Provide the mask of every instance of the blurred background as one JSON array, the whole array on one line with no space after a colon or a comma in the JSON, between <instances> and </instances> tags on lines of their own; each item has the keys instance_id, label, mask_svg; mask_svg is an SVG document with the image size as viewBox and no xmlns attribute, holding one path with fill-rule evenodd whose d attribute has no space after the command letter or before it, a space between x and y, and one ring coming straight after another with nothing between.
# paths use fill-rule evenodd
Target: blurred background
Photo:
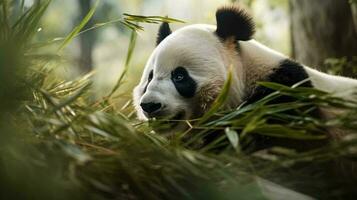
<instances>
[{"instance_id":1,"label":"blurred background","mask_svg":"<svg viewBox=\"0 0 357 200\"><path fill-rule=\"evenodd\" d=\"M182 0L178 1L170 0L101 0L94 16L84 29L92 27L98 24L122 18L123 13L142 15L156 15L167 16L185 21L185 24L178 23L172 24L173 30L177 29L188 24L202 23L215 24L215 11L218 7L232 2L243 4L249 8L254 17L257 24L257 32L254 38L262 43L276 50L293 57L305 64L322 70L351 76L355 75L353 66L356 66L357 38L355 22L357 18L353 13L356 9L346 0L320 0L316 1L304 0L238 0L234 1L224 0ZM53 67L57 73L67 79L72 79L84 73L95 70L93 81L97 90L96 97L104 96L116 82L123 68L130 38L130 30L117 23L111 23L99 28L84 33L75 39L66 50L63 59ZM62 37L69 33L86 15L95 2L91 0L53 0L42 21L42 28L36 39L43 42L50 38ZM127 94L137 82L147 59L155 46L155 41L158 25L152 24L143 24L145 30L139 32L137 44L125 84L128 91L121 91ZM329 63L339 67L339 69L328 68ZM31 5L34 0L25 0L27 6Z\"/></svg>"}]
</instances>

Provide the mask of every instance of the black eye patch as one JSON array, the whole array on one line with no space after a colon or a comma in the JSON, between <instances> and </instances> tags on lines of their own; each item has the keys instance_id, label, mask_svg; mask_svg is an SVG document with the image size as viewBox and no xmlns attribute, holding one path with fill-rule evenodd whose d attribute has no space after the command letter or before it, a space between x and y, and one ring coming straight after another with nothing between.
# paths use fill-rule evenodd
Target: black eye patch
<instances>
[{"instance_id":1,"label":"black eye patch","mask_svg":"<svg viewBox=\"0 0 357 200\"><path fill-rule=\"evenodd\" d=\"M180 95L186 98L190 98L194 96L196 91L197 85L197 84L190 76L187 70L183 67L177 67L176 69L171 72L171 79L174 84L176 89Z\"/></svg>"},{"instance_id":2,"label":"black eye patch","mask_svg":"<svg viewBox=\"0 0 357 200\"><path fill-rule=\"evenodd\" d=\"M148 85L151 81L153 77L153 70L151 70L149 74L147 83L143 91L143 94L146 92Z\"/></svg>"}]
</instances>

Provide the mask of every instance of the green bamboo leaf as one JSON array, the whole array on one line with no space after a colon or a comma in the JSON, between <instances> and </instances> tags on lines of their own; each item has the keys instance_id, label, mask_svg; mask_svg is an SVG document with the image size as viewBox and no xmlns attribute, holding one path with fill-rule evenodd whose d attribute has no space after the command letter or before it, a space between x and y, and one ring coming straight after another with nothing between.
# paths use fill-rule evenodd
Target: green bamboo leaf
<instances>
[{"instance_id":1,"label":"green bamboo leaf","mask_svg":"<svg viewBox=\"0 0 357 200\"><path fill-rule=\"evenodd\" d=\"M18 43L24 46L27 45L38 30L38 27L40 20L43 16L49 5L51 1L47 0L48 1L41 1L37 2L23 14L18 19L11 28L12 30L12 37L16 38Z\"/></svg>"},{"instance_id":2,"label":"green bamboo leaf","mask_svg":"<svg viewBox=\"0 0 357 200\"><path fill-rule=\"evenodd\" d=\"M241 134L241 138L244 138L248 133L252 132L259 127L265 124L267 119L262 118L263 114L264 115L262 110L259 110L261 111L256 114L258 115L252 115L254 116L250 119L248 123L244 128Z\"/></svg>"},{"instance_id":3,"label":"green bamboo leaf","mask_svg":"<svg viewBox=\"0 0 357 200\"><path fill-rule=\"evenodd\" d=\"M220 94L219 95L215 100L212 105L210 109L205 113L198 123L198 124L202 124L204 122L208 119L220 109L225 102L227 98L231 87L232 77L232 70L231 70L228 72L227 79L224 84Z\"/></svg>"},{"instance_id":4,"label":"green bamboo leaf","mask_svg":"<svg viewBox=\"0 0 357 200\"><path fill-rule=\"evenodd\" d=\"M93 126L87 125L83 126L88 130L102 137L109 139L113 141L118 141L118 138L113 136L109 133L99 128Z\"/></svg>"},{"instance_id":5,"label":"green bamboo leaf","mask_svg":"<svg viewBox=\"0 0 357 200\"><path fill-rule=\"evenodd\" d=\"M150 16L134 15L126 13L122 14L127 17L125 19L130 21L141 22L153 23L164 22L171 23L175 22L182 23L186 23L183 21L178 19L166 17L158 16Z\"/></svg>"},{"instance_id":6,"label":"green bamboo leaf","mask_svg":"<svg viewBox=\"0 0 357 200\"><path fill-rule=\"evenodd\" d=\"M90 155L85 152L76 145L72 144L62 141L58 141L57 143L64 151L67 155L74 159L81 164L83 164L91 160L92 159Z\"/></svg>"},{"instance_id":7,"label":"green bamboo leaf","mask_svg":"<svg viewBox=\"0 0 357 200\"><path fill-rule=\"evenodd\" d=\"M280 91L284 91L289 92L285 94L294 93L308 93L309 95L314 94L319 96L324 95L325 95L329 94L323 91L312 88L300 87L295 88L293 87L289 87L278 83L270 82L258 82L259 85L275 90Z\"/></svg>"},{"instance_id":8,"label":"green bamboo leaf","mask_svg":"<svg viewBox=\"0 0 357 200\"><path fill-rule=\"evenodd\" d=\"M320 135L314 134L316 135L311 134L306 130L304 130L294 129L287 126L277 124L273 124L269 125L270 124L265 124L258 127L255 127L254 130L250 130L252 131L259 134L269 136L281 138L287 138L299 140L319 140L326 139L326 134L318 134Z\"/></svg>"},{"instance_id":9,"label":"green bamboo leaf","mask_svg":"<svg viewBox=\"0 0 357 200\"><path fill-rule=\"evenodd\" d=\"M226 128L225 131L226 134L228 139L233 147L236 151L240 151L239 146L239 140L238 133L235 131L229 128Z\"/></svg>"},{"instance_id":10,"label":"green bamboo leaf","mask_svg":"<svg viewBox=\"0 0 357 200\"><path fill-rule=\"evenodd\" d=\"M67 98L63 101L56 105L53 111L56 111L68 105L69 105L76 100L82 96L83 96L84 93L89 89L90 85L90 83L88 83L88 84L81 88L75 91L74 94L73 94Z\"/></svg>"},{"instance_id":11,"label":"green bamboo leaf","mask_svg":"<svg viewBox=\"0 0 357 200\"><path fill-rule=\"evenodd\" d=\"M131 62L132 57L135 47L136 44L137 34L135 30L132 30L130 40L128 51L125 62L124 68L117 82L113 88L112 90L107 97L108 98L110 98L119 88L120 87L123 80L129 68L130 60Z\"/></svg>"},{"instance_id":12,"label":"green bamboo leaf","mask_svg":"<svg viewBox=\"0 0 357 200\"><path fill-rule=\"evenodd\" d=\"M63 42L58 49L58 52L62 51L76 36L83 28L89 21L92 17L94 14L97 7L99 3L99 0L97 0L94 5L83 19L80 23L80 24L75 27L71 32L64 40Z\"/></svg>"}]
</instances>

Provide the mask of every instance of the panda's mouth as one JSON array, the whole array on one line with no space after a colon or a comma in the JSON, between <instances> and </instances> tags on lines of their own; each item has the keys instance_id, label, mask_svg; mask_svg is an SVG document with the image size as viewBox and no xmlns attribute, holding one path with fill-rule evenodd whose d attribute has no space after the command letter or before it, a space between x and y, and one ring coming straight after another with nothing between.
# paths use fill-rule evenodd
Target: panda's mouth
<instances>
[{"instance_id":1,"label":"panda's mouth","mask_svg":"<svg viewBox=\"0 0 357 200\"><path fill-rule=\"evenodd\" d=\"M171 129L176 127L181 123L185 116L185 112L183 111L178 112L177 114L170 118L164 121L163 124L167 126L166 128Z\"/></svg>"},{"instance_id":2,"label":"panda's mouth","mask_svg":"<svg viewBox=\"0 0 357 200\"><path fill-rule=\"evenodd\" d=\"M150 125L151 125L154 130L160 133L164 133L171 132L181 125L182 124L182 120L184 120L186 113L185 111L180 111L172 117L168 117L165 119L158 119L158 121L156 121L154 117L153 121L149 120Z\"/></svg>"},{"instance_id":3,"label":"panda's mouth","mask_svg":"<svg viewBox=\"0 0 357 200\"><path fill-rule=\"evenodd\" d=\"M182 120L184 118L185 114L185 112L183 111L178 112L174 117L173 117L168 121L173 121Z\"/></svg>"}]
</instances>

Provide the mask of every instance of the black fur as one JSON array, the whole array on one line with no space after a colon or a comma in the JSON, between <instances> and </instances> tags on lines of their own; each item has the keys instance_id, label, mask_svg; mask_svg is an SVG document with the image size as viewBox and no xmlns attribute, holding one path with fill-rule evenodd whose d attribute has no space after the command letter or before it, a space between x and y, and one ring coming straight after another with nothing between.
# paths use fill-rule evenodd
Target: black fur
<instances>
[{"instance_id":1,"label":"black fur","mask_svg":"<svg viewBox=\"0 0 357 200\"><path fill-rule=\"evenodd\" d=\"M255 25L252 18L247 12L240 8L235 6L232 6L228 7L224 7L217 10L216 14L217 28L216 32L217 36L218 36L224 40L228 38L233 36L236 40L246 41L251 39L255 32Z\"/></svg>"},{"instance_id":2,"label":"black fur","mask_svg":"<svg viewBox=\"0 0 357 200\"><path fill-rule=\"evenodd\" d=\"M254 139L252 143L244 150L247 152L253 152L262 149L268 148L274 146L281 146L286 147L293 148L299 151L303 151L311 149L322 146L326 144L327 140L319 140L315 141L307 140L298 141L284 138L277 138L266 136L258 135L254 135ZM279 66L275 69L273 73L269 75L266 79L260 81L265 81L278 83L287 86L292 86L297 83L305 80L309 78L308 74L307 74L302 65L292 60L286 59L281 62ZM261 86L257 86L253 92L246 100L248 104L255 102L274 92L274 90ZM272 103L270 104L281 103L293 102L297 100L290 96L281 96L268 103ZM312 110L312 115L319 117L321 116L320 109ZM311 81L307 81L300 85L302 87L313 87ZM273 120L269 120L268 123L283 123L278 121ZM287 112L287 114L299 114L292 110ZM300 109L302 111L312 108L310 106Z\"/></svg>"},{"instance_id":3,"label":"black fur","mask_svg":"<svg viewBox=\"0 0 357 200\"><path fill-rule=\"evenodd\" d=\"M174 84L176 89L180 95L186 98L190 98L194 97L196 91L197 85L197 83L192 78L189 74L187 70L183 67L177 67L171 74L171 79ZM175 77L179 75L184 77L183 78L181 81L175 81Z\"/></svg>"},{"instance_id":4,"label":"black fur","mask_svg":"<svg viewBox=\"0 0 357 200\"><path fill-rule=\"evenodd\" d=\"M164 39L172 33L172 32L170 28L168 23L167 22L163 22L160 26L157 37L156 44L157 45L161 43Z\"/></svg>"},{"instance_id":5,"label":"black fur","mask_svg":"<svg viewBox=\"0 0 357 200\"><path fill-rule=\"evenodd\" d=\"M148 85L151 81L153 77L153 70L151 70L149 74L147 83L143 91L143 94L146 92Z\"/></svg>"},{"instance_id":6,"label":"black fur","mask_svg":"<svg viewBox=\"0 0 357 200\"><path fill-rule=\"evenodd\" d=\"M286 59L281 62L279 66L275 69L273 73L268 76L265 80L259 80L262 81L273 82L288 86L292 86L297 83L309 78L308 74L307 74L302 65L292 60ZM257 86L253 92L246 98L247 103L252 103L257 101L263 98L273 92L275 90L261 86ZM283 96L276 99L271 103L280 103L292 101L291 97ZM311 81L307 81L300 86L304 87L312 87Z\"/></svg>"}]
</instances>

